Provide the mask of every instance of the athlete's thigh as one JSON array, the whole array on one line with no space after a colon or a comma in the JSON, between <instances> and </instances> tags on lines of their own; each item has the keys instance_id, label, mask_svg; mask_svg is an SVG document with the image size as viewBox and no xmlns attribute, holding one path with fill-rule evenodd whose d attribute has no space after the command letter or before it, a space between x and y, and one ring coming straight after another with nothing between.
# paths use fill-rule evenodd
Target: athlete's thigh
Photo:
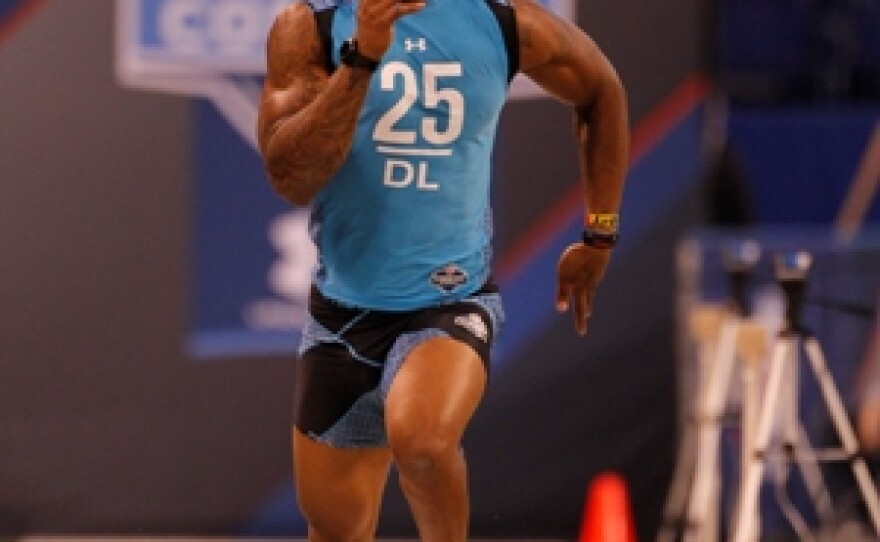
<instances>
[{"instance_id":1,"label":"athlete's thigh","mask_svg":"<svg viewBox=\"0 0 880 542\"><path fill-rule=\"evenodd\" d=\"M497 293L488 292L476 295L462 302L427 309L416 316L411 323L408 334L403 335L395 345L384 371L382 385L385 395L386 428L389 432L395 429L406 438L428 435L445 440L436 444L443 445L458 440L481 399L487 383L491 347L504 319L500 298Z\"/></svg>"},{"instance_id":2,"label":"athlete's thigh","mask_svg":"<svg viewBox=\"0 0 880 542\"><path fill-rule=\"evenodd\" d=\"M294 428L293 435L293 456L294 476L298 502L311 527L320 530L324 535L353 540L370 539L376 528L382 496L388 475L391 458L390 450L384 447L364 448L337 448L318 442Z\"/></svg>"},{"instance_id":3,"label":"athlete's thigh","mask_svg":"<svg viewBox=\"0 0 880 542\"><path fill-rule=\"evenodd\" d=\"M380 384L382 372L382 344L392 344L393 339L381 340L390 324L384 318L369 318L365 312L342 308L314 293L310 303L310 317L304 327L296 375L293 442L295 483L300 507L309 523L313 541L344 540L353 542L372 539L390 463L390 453L386 445Z\"/></svg>"},{"instance_id":4,"label":"athlete's thigh","mask_svg":"<svg viewBox=\"0 0 880 542\"><path fill-rule=\"evenodd\" d=\"M386 397L386 425L391 439L403 432L403 437L438 438L449 444L457 443L482 398L487 383L487 373L483 362L472 346L448 337L435 337L422 342L411 350L394 376Z\"/></svg>"},{"instance_id":5,"label":"athlete's thigh","mask_svg":"<svg viewBox=\"0 0 880 542\"><path fill-rule=\"evenodd\" d=\"M295 422L293 434L293 465L298 501L316 540L370 540L375 529L381 497L387 478L390 456L386 446L378 388L381 370L356 359L345 345L319 342L323 333L315 321L303 332L308 341L298 361L295 390Z\"/></svg>"}]
</instances>

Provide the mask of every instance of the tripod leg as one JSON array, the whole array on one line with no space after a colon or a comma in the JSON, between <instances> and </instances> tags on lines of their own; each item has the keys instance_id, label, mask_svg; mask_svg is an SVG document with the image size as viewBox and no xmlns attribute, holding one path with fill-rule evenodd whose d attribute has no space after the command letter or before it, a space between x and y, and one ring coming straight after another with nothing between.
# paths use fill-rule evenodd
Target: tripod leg
<instances>
[{"instance_id":1,"label":"tripod leg","mask_svg":"<svg viewBox=\"0 0 880 542\"><path fill-rule=\"evenodd\" d=\"M719 532L718 518L720 479L718 460L721 418L725 407L732 372L735 361L737 336L739 326L735 319L728 319L721 327L715 358L708 370L708 377L699 416L700 423L698 433L698 453L692 490L688 510L688 527L685 538L685 542L716 542Z\"/></svg>"},{"instance_id":2,"label":"tripod leg","mask_svg":"<svg viewBox=\"0 0 880 542\"><path fill-rule=\"evenodd\" d=\"M676 542L679 538L681 527L688 505L688 497L694 474L695 452L697 434L696 422L692 422L685 427L683 436L670 490L664 507L662 524L658 532L656 542Z\"/></svg>"},{"instance_id":3,"label":"tripod leg","mask_svg":"<svg viewBox=\"0 0 880 542\"><path fill-rule=\"evenodd\" d=\"M734 542L750 542L758 536L759 530L754 512L757 508L758 498L766 460L765 456L769 446L776 409L782 389L785 366L793 342L787 338L780 338L774 347L771 359L770 372L754 439L754 448L752 457L740 488L737 510L737 519L734 525Z\"/></svg>"},{"instance_id":4,"label":"tripod leg","mask_svg":"<svg viewBox=\"0 0 880 542\"><path fill-rule=\"evenodd\" d=\"M742 405L741 420L741 443L738 487L742 487L744 478L755 451L755 438L758 418L760 414L761 386L758 376L759 368L767 359L769 350L767 329L763 325L750 321L743 321L740 326L738 346L738 353L741 360ZM753 515L756 524L760 524L760 508L756 506L749 513Z\"/></svg>"},{"instance_id":5,"label":"tripod leg","mask_svg":"<svg viewBox=\"0 0 880 542\"><path fill-rule=\"evenodd\" d=\"M833 517L833 506L830 494L825 484L818 461L814 454L800 454L796 453L795 457L809 494L815 506L820 522L825 523ZM808 435L802 423L798 422L798 451L802 448L812 449Z\"/></svg>"},{"instance_id":6,"label":"tripod leg","mask_svg":"<svg viewBox=\"0 0 880 542\"><path fill-rule=\"evenodd\" d=\"M846 413L846 409L829 370L823 352L816 338L810 337L805 342L805 349L833 422L846 452L852 457L852 469L870 515L876 534L880 537L880 504L877 491L864 460L859 454L859 447L858 440Z\"/></svg>"},{"instance_id":7,"label":"tripod leg","mask_svg":"<svg viewBox=\"0 0 880 542\"><path fill-rule=\"evenodd\" d=\"M689 332L696 344L696 384L694 388L694 402L688 423L685 427L671 488L665 504L663 525L658 533L657 542L674 542L682 531L690 528L687 520L690 497L694 483L696 467L701 451L698 444L699 432L706 421L701 417L705 402L707 385L724 316L723 308L716 305L707 304L695 306L691 311L688 324Z\"/></svg>"},{"instance_id":8,"label":"tripod leg","mask_svg":"<svg viewBox=\"0 0 880 542\"><path fill-rule=\"evenodd\" d=\"M803 334L799 333L792 339L793 344L787 366L786 381L793 383L786 390L783 412L783 445L786 452L786 461L797 465L819 517L823 522L830 518L832 512L831 499L824 482L819 465L801 419L800 395L801 369L800 346L805 340ZM802 540L810 536L806 523L793 509L791 513L785 513ZM779 499L786 491L777 479L777 495ZM788 479L787 473L782 479ZM786 495L785 500L791 502Z\"/></svg>"}]
</instances>

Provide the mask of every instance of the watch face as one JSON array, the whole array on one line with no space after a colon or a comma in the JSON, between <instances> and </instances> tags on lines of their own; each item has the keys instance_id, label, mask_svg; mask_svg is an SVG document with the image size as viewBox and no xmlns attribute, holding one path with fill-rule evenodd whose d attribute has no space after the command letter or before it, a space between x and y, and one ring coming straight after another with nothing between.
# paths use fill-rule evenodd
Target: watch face
<instances>
[{"instance_id":1,"label":"watch face","mask_svg":"<svg viewBox=\"0 0 880 542\"><path fill-rule=\"evenodd\" d=\"M344 64L354 67L366 68L374 72L379 63L360 54L357 48L357 43L354 38L349 38L343 42L340 48L340 58L343 64Z\"/></svg>"},{"instance_id":2,"label":"watch face","mask_svg":"<svg viewBox=\"0 0 880 542\"><path fill-rule=\"evenodd\" d=\"M344 40L340 48L340 58L345 63L352 64L356 64L358 55L357 44L353 38Z\"/></svg>"},{"instance_id":3,"label":"watch face","mask_svg":"<svg viewBox=\"0 0 880 542\"><path fill-rule=\"evenodd\" d=\"M354 49L354 43L352 39L348 39L343 42L341 46L340 51L341 56L346 56L351 53Z\"/></svg>"}]
</instances>

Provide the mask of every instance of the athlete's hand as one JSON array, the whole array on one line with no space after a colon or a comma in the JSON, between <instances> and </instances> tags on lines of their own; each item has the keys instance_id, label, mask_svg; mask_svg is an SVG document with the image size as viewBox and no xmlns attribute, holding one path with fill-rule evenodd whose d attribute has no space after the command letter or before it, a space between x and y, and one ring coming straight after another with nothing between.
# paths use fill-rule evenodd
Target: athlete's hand
<instances>
[{"instance_id":1,"label":"athlete's hand","mask_svg":"<svg viewBox=\"0 0 880 542\"><path fill-rule=\"evenodd\" d=\"M380 60L389 47L393 38L393 25L395 21L406 15L417 12L425 7L425 0L361 0L358 7L356 37L360 53L372 59Z\"/></svg>"},{"instance_id":2,"label":"athlete's hand","mask_svg":"<svg viewBox=\"0 0 880 542\"><path fill-rule=\"evenodd\" d=\"M559 312L566 312L573 306L574 320L576 331L582 336L587 334L587 321L591 314L595 289L603 277L610 258L611 250L590 247L581 243L575 243L566 248L560 257L557 268L557 290L556 307Z\"/></svg>"}]
</instances>

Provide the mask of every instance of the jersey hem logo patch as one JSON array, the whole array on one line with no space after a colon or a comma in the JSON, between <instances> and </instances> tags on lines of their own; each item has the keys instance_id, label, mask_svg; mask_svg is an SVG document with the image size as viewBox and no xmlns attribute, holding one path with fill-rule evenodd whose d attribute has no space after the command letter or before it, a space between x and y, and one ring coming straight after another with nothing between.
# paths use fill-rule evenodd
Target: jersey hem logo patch
<instances>
[{"instance_id":1,"label":"jersey hem logo patch","mask_svg":"<svg viewBox=\"0 0 880 542\"><path fill-rule=\"evenodd\" d=\"M453 264L449 264L431 273L431 282L437 287L445 292L451 292L468 281L468 274L459 266Z\"/></svg>"}]
</instances>

